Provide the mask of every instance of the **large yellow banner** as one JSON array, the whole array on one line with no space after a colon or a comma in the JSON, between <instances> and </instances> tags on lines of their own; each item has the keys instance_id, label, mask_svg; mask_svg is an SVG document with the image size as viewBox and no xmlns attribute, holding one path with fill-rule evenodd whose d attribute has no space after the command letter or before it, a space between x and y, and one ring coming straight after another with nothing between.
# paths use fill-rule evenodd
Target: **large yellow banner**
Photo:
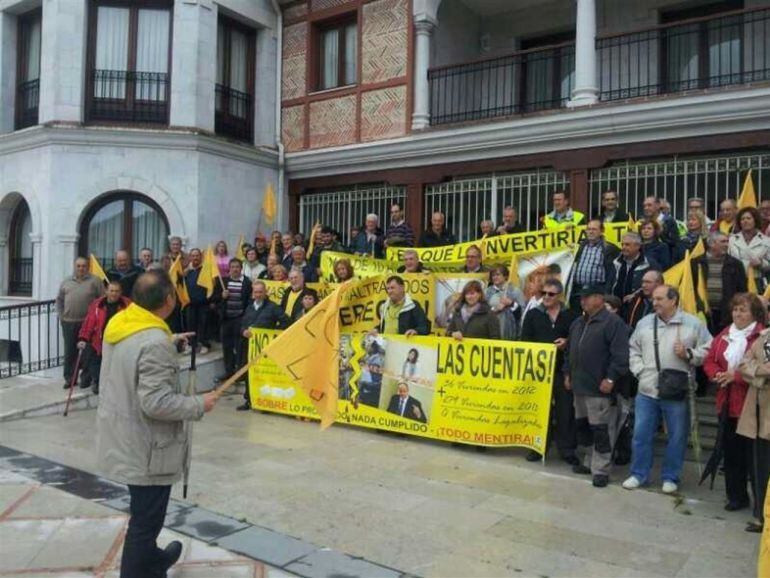
<instances>
[{"instance_id":1,"label":"large yellow banner","mask_svg":"<svg viewBox=\"0 0 770 578\"><path fill-rule=\"evenodd\" d=\"M544 453L547 439L552 384L556 349L550 344L465 339L461 341L443 337L411 337L347 333L341 337L338 411L337 422L429 438L482 446L522 446ZM319 417L306 395L270 360L262 359L251 368L248 378L253 409L312 418ZM255 330L249 346L250 360L277 335L277 331Z\"/></svg>"},{"instance_id":2,"label":"large yellow banner","mask_svg":"<svg viewBox=\"0 0 770 578\"><path fill-rule=\"evenodd\" d=\"M335 263L341 259L346 259L350 261L356 278L366 278L395 272L400 264L390 262L384 259L378 259L367 256L361 256L338 252L328 251L324 251L320 256L321 281L333 283L337 281L333 268Z\"/></svg>"},{"instance_id":3,"label":"large yellow banner","mask_svg":"<svg viewBox=\"0 0 770 578\"><path fill-rule=\"evenodd\" d=\"M259 280L265 284L267 292L268 299L273 302L280 305L284 293L289 290L290 284L285 281ZM318 294L320 300L332 293L338 284L319 282L314 282L312 283L307 283L306 286L315 290Z\"/></svg>"}]
</instances>

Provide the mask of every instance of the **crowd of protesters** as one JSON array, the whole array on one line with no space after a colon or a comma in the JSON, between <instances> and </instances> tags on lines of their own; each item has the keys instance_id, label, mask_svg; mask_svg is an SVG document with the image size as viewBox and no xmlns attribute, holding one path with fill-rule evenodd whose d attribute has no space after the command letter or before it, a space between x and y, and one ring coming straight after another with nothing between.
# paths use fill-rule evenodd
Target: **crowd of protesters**
<instances>
[{"instance_id":1,"label":"crowd of protesters","mask_svg":"<svg viewBox=\"0 0 770 578\"><path fill-rule=\"evenodd\" d=\"M715 220L708 218L702 198L688 199L686 220L675 221L665 200L647 197L634 231L623 234L619 248L604 239L604 224L632 221L615 190L603 193L600 212L589 217L571 207L568 192L557 191L552 196L553 210L541 219L542 228L586 225L570 274L565 280L555 271L528 280L522 290L510 282L506 266L487 267L483 260L482 241L466 250L464 272L489 274L488 283L470 280L436 323L455 339L472 338L518 340L556 344L557 350L549 440L576 474L591 474L594 487L607 486L613 466L631 464L623 486L629 491L652 482L653 442L664 424L666 442L661 471L661 490L668 494L678 492L691 427L690 396L716 393L716 409L725 425L724 462L727 511L747 508L753 503L755 519L746 529L757 532L763 527L762 506L770 470L770 330L765 330L768 304L748 287L762 294L770 278L770 200L739 210L735 200L725 199ZM368 214L360 227L351 231L346 246L340 234L328 226L320 226L311 234L273 231L269 238L261 234L241 249L244 259L238 259L223 240L215 245L215 259L221 278L211 295L197 283L204 263L200 247L184 251L181 239L170 237L168 253L156 259L149 249L142 249L135 264L125 250L116 254L107 289L89 272L87 259L76 259L74 275L63 282L57 300L65 344L65 388L74 382L74 360L79 349L89 352L81 377L81 386L97 389L102 333L111 316L126 306L134 283L144 270L168 267L179 258L190 303L170 317L173 332L195 331L199 352L206 353L213 339L222 343L226 378L245 362L245 346L251 327L281 329L298 320L319 301L318 293L307 285L319 280L321 253L330 251L384 258L387 247L432 247L457 243L442 212L432 213L428 229L417 234L405 220L401 205L393 203L387 227L376 214ZM397 273L388 277L377 332L413 335L431 331L424 310L406 294L400 273L428 273L416 250L406 250ZM682 311L678 289L665 284L663 274L702 242L704 249L691 263L694 292L706 320ZM479 239L526 231L513 207L504 207L502 224L487 219L479 223ZM289 283L279 305L268 300L265 280ZM333 267L338 282L355 276L350 259L340 258ZM251 409L248 391L240 410ZM527 460L542 460L541 454L530 451Z\"/></svg>"}]
</instances>

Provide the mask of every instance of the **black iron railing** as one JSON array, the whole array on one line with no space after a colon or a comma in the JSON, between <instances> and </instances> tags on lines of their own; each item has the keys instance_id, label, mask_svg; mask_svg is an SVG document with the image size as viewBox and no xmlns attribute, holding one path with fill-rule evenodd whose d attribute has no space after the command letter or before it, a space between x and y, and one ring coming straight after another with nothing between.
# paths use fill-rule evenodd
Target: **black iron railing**
<instances>
[{"instance_id":1,"label":"black iron railing","mask_svg":"<svg viewBox=\"0 0 770 578\"><path fill-rule=\"evenodd\" d=\"M215 88L216 94L215 125L215 130L217 134L248 142L253 142L253 119L254 115L253 96L247 93L236 90L223 85L217 84Z\"/></svg>"},{"instance_id":2,"label":"black iron railing","mask_svg":"<svg viewBox=\"0 0 770 578\"><path fill-rule=\"evenodd\" d=\"M10 258L9 283L9 294L16 296L31 296L32 292L33 274L33 258Z\"/></svg>"},{"instance_id":3,"label":"black iron railing","mask_svg":"<svg viewBox=\"0 0 770 578\"><path fill-rule=\"evenodd\" d=\"M60 328L54 300L0 307L0 379L63 365L63 342L60 335Z\"/></svg>"},{"instance_id":4,"label":"black iron railing","mask_svg":"<svg viewBox=\"0 0 770 578\"><path fill-rule=\"evenodd\" d=\"M111 70L93 70L91 79L92 87L88 118L92 121L107 121L164 124L168 122L169 78L167 73L121 71Z\"/></svg>"},{"instance_id":5,"label":"black iron railing","mask_svg":"<svg viewBox=\"0 0 770 578\"><path fill-rule=\"evenodd\" d=\"M758 10L737 11L710 17L699 18L640 31L597 38L598 64L601 100L607 101L770 80L770 7Z\"/></svg>"},{"instance_id":6,"label":"black iron railing","mask_svg":"<svg viewBox=\"0 0 770 578\"><path fill-rule=\"evenodd\" d=\"M38 124L39 96L39 79L34 79L17 84L17 103L18 109L16 117L16 130L18 130Z\"/></svg>"},{"instance_id":7,"label":"black iron railing","mask_svg":"<svg viewBox=\"0 0 770 578\"><path fill-rule=\"evenodd\" d=\"M477 120L563 107L570 97L574 81L575 54L574 42L564 44L518 52L503 56L466 63L433 68L428 71L431 105L431 125Z\"/></svg>"}]
</instances>

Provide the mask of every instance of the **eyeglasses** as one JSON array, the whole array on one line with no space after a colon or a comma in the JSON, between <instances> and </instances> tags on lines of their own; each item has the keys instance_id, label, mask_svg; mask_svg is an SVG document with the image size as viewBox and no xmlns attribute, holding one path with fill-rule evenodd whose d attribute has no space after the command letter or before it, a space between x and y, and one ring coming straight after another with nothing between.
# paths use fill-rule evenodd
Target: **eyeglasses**
<instances>
[{"instance_id":1,"label":"eyeglasses","mask_svg":"<svg viewBox=\"0 0 770 578\"><path fill-rule=\"evenodd\" d=\"M557 296L561 293L557 292L550 292L544 291L541 293L545 296L549 296L552 297Z\"/></svg>"}]
</instances>

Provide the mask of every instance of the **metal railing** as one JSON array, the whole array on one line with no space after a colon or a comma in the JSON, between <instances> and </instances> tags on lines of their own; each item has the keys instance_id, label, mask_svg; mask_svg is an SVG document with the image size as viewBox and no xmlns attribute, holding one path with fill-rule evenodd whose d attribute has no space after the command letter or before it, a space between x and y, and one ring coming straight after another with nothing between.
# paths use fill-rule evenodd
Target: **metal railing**
<instances>
[{"instance_id":1,"label":"metal railing","mask_svg":"<svg viewBox=\"0 0 770 578\"><path fill-rule=\"evenodd\" d=\"M30 373L62 365L64 361L63 354L63 340L61 336L58 316L54 300L0 307L0 379Z\"/></svg>"},{"instance_id":2,"label":"metal railing","mask_svg":"<svg viewBox=\"0 0 770 578\"><path fill-rule=\"evenodd\" d=\"M432 125L483 119L564 107L569 99L574 84L575 54L574 42L517 52L512 54L465 63L432 68L428 72Z\"/></svg>"},{"instance_id":3,"label":"metal railing","mask_svg":"<svg viewBox=\"0 0 770 578\"><path fill-rule=\"evenodd\" d=\"M17 94L16 101L19 108L17 112L15 129L18 130L38 124L39 96L39 79L35 79L20 83L17 85Z\"/></svg>"},{"instance_id":4,"label":"metal railing","mask_svg":"<svg viewBox=\"0 0 770 578\"><path fill-rule=\"evenodd\" d=\"M428 227L432 213L441 210L446 216L446 227L462 242L480 238L479 224L483 220L493 220L496 226L501 225L503 210L506 206L511 206L517 210L520 222L529 230L540 229L540 218L550 210L550 195L557 190L567 190L569 186L569 178L566 173L550 170L535 170L535 171L464 178L426 186L425 191L425 227Z\"/></svg>"},{"instance_id":5,"label":"metal railing","mask_svg":"<svg viewBox=\"0 0 770 578\"><path fill-rule=\"evenodd\" d=\"M31 296L32 292L33 278L33 258L10 258L9 281L9 294L16 296Z\"/></svg>"},{"instance_id":6,"label":"metal railing","mask_svg":"<svg viewBox=\"0 0 770 578\"><path fill-rule=\"evenodd\" d=\"M363 228L367 214L373 213L378 215L381 227L384 231L389 220L389 210L392 203L400 203L403 210L406 196L405 187L375 184L356 186L342 189L306 194L300 198L299 229L308 235L316 222L329 226L341 233L343 244L350 244L350 230L354 227Z\"/></svg>"},{"instance_id":7,"label":"metal railing","mask_svg":"<svg viewBox=\"0 0 770 578\"><path fill-rule=\"evenodd\" d=\"M215 123L215 130L217 134L248 142L253 142L253 127L254 113L253 96L247 93L236 90L223 85L217 84L215 88L216 94Z\"/></svg>"},{"instance_id":8,"label":"metal railing","mask_svg":"<svg viewBox=\"0 0 770 578\"><path fill-rule=\"evenodd\" d=\"M770 80L770 7L756 10L737 11L670 24L635 32L612 35L597 39L598 67L601 100L607 101Z\"/></svg>"},{"instance_id":9,"label":"metal railing","mask_svg":"<svg viewBox=\"0 0 770 578\"><path fill-rule=\"evenodd\" d=\"M107 121L149 123L168 123L169 77L168 73L142 72L107 70L92 70L92 91L88 116L90 121Z\"/></svg>"},{"instance_id":10,"label":"metal railing","mask_svg":"<svg viewBox=\"0 0 770 578\"><path fill-rule=\"evenodd\" d=\"M747 171L752 168L752 179L758 200L770 197L770 149L759 153L740 155L728 155L705 158L674 158L652 161L619 163L609 167L590 171L589 180L590 193L589 200L590 213L595 215L601 204L601 192L608 190L616 190L622 208L637 216L642 214L642 204L645 196L655 196L669 200L674 217L684 221L687 210L686 203L688 198L697 197L704 199L707 216L716 218L719 211L719 203L727 198L737 199L740 194Z\"/></svg>"}]
</instances>

